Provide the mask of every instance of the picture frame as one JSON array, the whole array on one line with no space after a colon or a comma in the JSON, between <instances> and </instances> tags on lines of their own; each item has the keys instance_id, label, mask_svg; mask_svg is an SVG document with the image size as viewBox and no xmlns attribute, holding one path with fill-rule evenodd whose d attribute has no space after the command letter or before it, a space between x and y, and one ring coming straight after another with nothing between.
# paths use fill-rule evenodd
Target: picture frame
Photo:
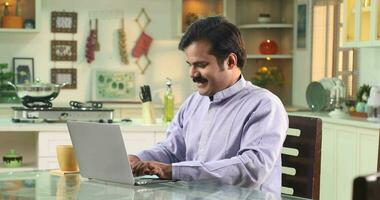
<instances>
[{"instance_id":1,"label":"picture frame","mask_svg":"<svg viewBox=\"0 0 380 200\"><path fill-rule=\"evenodd\" d=\"M78 14L75 12L63 12L53 11L51 14L51 32L56 33L77 33L77 18Z\"/></svg>"},{"instance_id":2,"label":"picture frame","mask_svg":"<svg viewBox=\"0 0 380 200\"><path fill-rule=\"evenodd\" d=\"M30 84L34 82L34 59L32 58L26 58L28 57L23 58L19 57L15 57L14 59L13 57L13 69L14 75L13 82L16 84Z\"/></svg>"},{"instance_id":3,"label":"picture frame","mask_svg":"<svg viewBox=\"0 0 380 200\"><path fill-rule=\"evenodd\" d=\"M51 43L51 60L54 61L76 61L77 59L77 41L71 40L73 41L61 40L52 40Z\"/></svg>"},{"instance_id":4,"label":"picture frame","mask_svg":"<svg viewBox=\"0 0 380 200\"><path fill-rule=\"evenodd\" d=\"M306 46L307 30L308 9L308 5L306 1L299 1L297 5L297 20L296 39L296 45L297 49L306 49L307 45Z\"/></svg>"},{"instance_id":5,"label":"picture frame","mask_svg":"<svg viewBox=\"0 0 380 200\"><path fill-rule=\"evenodd\" d=\"M73 68L52 68L51 71L51 83L58 84L68 83L61 89L76 89L77 87L77 69Z\"/></svg>"},{"instance_id":6,"label":"picture frame","mask_svg":"<svg viewBox=\"0 0 380 200\"><path fill-rule=\"evenodd\" d=\"M124 69L94 69L92 72L92 101L109 102L117 102L134 103L139 102L137 93L136 84L136 76L135 72L123 70Z\"/></svg>"}]
</instances>

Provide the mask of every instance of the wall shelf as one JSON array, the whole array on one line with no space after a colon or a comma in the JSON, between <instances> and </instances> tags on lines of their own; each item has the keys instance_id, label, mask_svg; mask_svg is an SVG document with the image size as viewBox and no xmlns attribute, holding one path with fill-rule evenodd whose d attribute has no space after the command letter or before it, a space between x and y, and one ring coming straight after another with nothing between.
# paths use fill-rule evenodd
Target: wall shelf
<instances>
[{"instance_id":1,"label":"wall shelf","mask_svg":"<svg viewBox=\"0 0 380 200\"><path fill-rule=\"evenodd\" d=\"M269 58L274 59L291 59L294 57L290 54L271 54L267 55L259 54L249 54L248 56L247 54L247 59L265 59Z\"/></svg>"},{"instance_id":2,"label":"wall shelf","mask_svg":"<svg viewBox=\"0 0 380 200\"><path fill-rule=\"evenodd\" d=\"M244 39L245 45L247 52L247 61L243 70L243 75L248 80L254 80L260 68L264 66L271 70L279 70L283 77L283 83L281 86L275 85L266 85L266 87L279 97L285 105L292 105L292 84L293 78L292 74L293 68L293 63L296 58L293 55L293 46L295 27L294 15L296 7L296 1L294 0L235 0L225 0L226 6L225 11L227 18L237 25L241 32ZM277 53L272 55L263 55L260 51L260 45L263 41L268 39L276 42L278 49ZM270 23L258 23L259 17L262 13L270 16Z\"/></svg>"},{"instance_id":3,"label":"wall shelf","mask_svg":"<svg viewBox=\"0 0 380 200\"><path fill-rule=\"evenodd\" d=\"M239 25L238 27L241 29L253 29L270 28L288 28L292 29L293 28L293 24L274 23L269 23L265 24L247 24Z\"/></svg>"},{"instance_id":4,"label":"wall shelf","mask_svg":"<svg viewBox=\"0 0 380 200\"><path fill-rule=\"evenodd\" d=\"M2 24L0 24L0 33L36 33L40 31L41 17L42 1L40 0L22 0L23 1L20 1L22 10L20 16L22 16L24 20L29 19L33 20L34 22L34 28L32 29L18 28L1 28ZM12 16L16 15L15 7L16 1L14 0L9 0L11 7L9 11L9 15Z\"/></svg>"}]
</instances>

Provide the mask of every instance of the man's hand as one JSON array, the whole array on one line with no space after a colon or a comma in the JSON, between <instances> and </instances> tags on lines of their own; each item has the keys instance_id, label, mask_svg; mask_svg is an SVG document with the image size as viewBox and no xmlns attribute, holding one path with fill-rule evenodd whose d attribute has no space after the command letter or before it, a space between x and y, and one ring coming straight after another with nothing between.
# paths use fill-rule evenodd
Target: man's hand
<instances>
[{"instance_id":1,"label":"man's hand","mask_svg":"<svg viewBox=\"0 0 380 200\"><path fill-rule=\"evenodd\" d=\"M171 164L167 164L154 161L141 161L137 156L133 155L129 155L128 158L134 175L140 176L145 175L156 175L160 177L162 179L172 179L172 166Z\"/></svg>"},{"instance_id":2,"label":"man's hand","mask_svg":"<svg viewBox=\"0 0 380 200\"><path fill-rule=\"evenodd\" d=\"M144 167L144 162L140 160L137 156L133 155L128 155L128 159L134 175L143 175L140 173L142 173L141 171Z\"/></svg>"},{"instance_id":3,"label":"man's hand","mask_svg":"<svg viewBox=\"0 0 380 200\"><path fill-rule=\"evenodd\" d=\"M162 179L172 179L172 165L170 164L162 163L154 161L147 161L146 164L146 168L147 166L149 170L147 170L150 174L154 174L158 176Z\"/></svg>"}]
</instances>

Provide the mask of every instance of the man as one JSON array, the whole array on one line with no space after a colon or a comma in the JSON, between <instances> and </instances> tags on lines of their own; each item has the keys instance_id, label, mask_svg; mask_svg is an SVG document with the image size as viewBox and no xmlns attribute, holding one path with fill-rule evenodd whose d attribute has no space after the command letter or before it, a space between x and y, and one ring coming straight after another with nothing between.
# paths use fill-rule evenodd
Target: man
<instances>
[{"instance_id":1,"label":"man","mask_svg":"<svg viewBox=\"0 0 380 200\"><path fill-rule=\"evenodd\" d=\"M189 67L189 75L196 85L199 92L193 93L182 105L168 128L168 138L151 149L140 152L137 156L130 154L129 159L134 172L139 175L148 174L157 174L160 178L186 180L217 179L224 183L248 187L253 187L280 195L281 181L281 160L280 153L288 126L288 118L281 102L277 97L268 91L253 85L244 79L241 72L246 59L246 52L240 32L235 26L222 17L209 17L195 22L187 29L179 44L179 49L184 51Z\"/></svg>"}]
</instances>

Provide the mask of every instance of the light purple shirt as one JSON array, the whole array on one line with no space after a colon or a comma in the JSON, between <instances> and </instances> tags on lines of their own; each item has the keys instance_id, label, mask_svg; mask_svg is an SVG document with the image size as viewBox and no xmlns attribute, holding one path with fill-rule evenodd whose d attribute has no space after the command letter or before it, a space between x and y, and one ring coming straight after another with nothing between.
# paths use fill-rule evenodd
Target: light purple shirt
<instances>
[{"instance_id":1,"label":"light purple shirt","mask_svg":"<svg viewBox=\"0 0 380 200\"><path fill-rule=\"evenodd\" d=\"M280 196L281 184L281 151L288 126L288 119L287 114L280 100L274 95L268 91L253 85L241 76L240 80L230 87L215 94L211 102L209 96L202 96L197 92L191 95L183 104L168 128L168 137L151 149L140 152L137 156L143 160L153 160L165 163L172 163L172 179L186 180L217 179L224 183L257 188L263 191L271 192Z\"/></svg>"}]
</instances>

